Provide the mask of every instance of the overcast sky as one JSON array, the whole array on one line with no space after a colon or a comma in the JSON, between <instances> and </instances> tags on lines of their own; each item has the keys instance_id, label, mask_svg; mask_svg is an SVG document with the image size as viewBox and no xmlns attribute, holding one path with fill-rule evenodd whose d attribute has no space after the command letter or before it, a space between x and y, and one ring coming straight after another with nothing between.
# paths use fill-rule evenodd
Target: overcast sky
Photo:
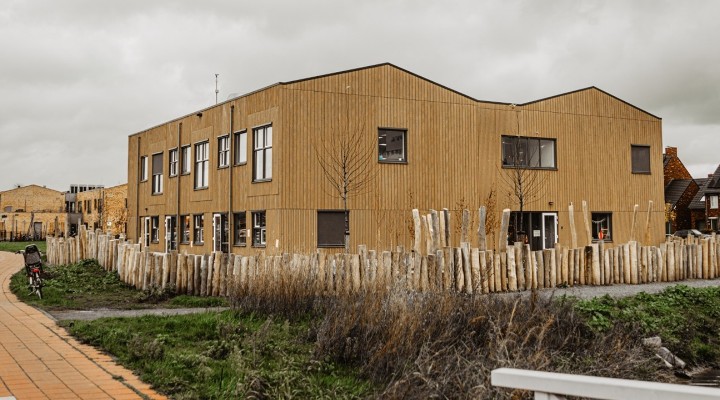
<instances>
[{"instance_id":1,"label":"overcast sky","mask_svg":"<svg viewBox=\"0 0 720 400\"><path fill-rule=\"evenodd\" d=\"M713 172L720 160L720 1L487 1L307 0L303 1L159 0L0 0L0 191L17 185L40 184L65 192L72 183L116 185L127 181L127 136L215 103L215 73L219 74L220 101L232 93L245 93L276 83L385 62L389 62L478 99L520 103L594 85L663 119L663 145L679 147L679 155L695 178Z\"/></svg>"}]
</instances>

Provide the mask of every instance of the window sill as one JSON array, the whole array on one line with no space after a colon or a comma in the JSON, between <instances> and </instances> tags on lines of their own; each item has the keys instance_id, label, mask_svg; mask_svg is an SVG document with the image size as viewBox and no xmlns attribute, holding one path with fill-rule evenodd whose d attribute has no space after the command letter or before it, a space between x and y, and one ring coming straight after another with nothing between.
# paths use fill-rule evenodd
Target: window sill
<instances>
[{"instance_id":1,"label":"window sill","mask_svg":"<svg viewBox=\"0 0 720 400\"><path fill-rule=\"evenodd\" d=\"M169 178L174 178L178 176L178 174L173 174L175 175L169 175Z\"/></svg>"},{"instance_id":2,"label":"window sill","mask_svg":"<svg viewBox=\"0 0 720 400\"><path fill-rule=\"evenodd\" d=\"M191 174L191 172L184 172L179 175L183 176L187 176Z\"/></svg>"},{"instance_id":3,"label":"window sill","mask_svg":"<svg viewBox=\"0 0 720 400\"><path fill-rule=\"evenodd\" d=\"M159 244L159 241L151 241L151 244Z\"/></svg>"},{"instance_id":4,"label":"window sill","mask_svg":"<svg viewBox=\"0 0 720 400\"><path fill-rule=\"evenodd\" d=\"M181 242L178 244L183 245L188 245L191 243L188 241L186 242Z\"/></svg>"},{"instance_id":5,"label":"window sill","mask_svg":"<svg viewBox=\"0 0 720 400\"><path fill-rule=\"evenodd\" d=\"M217 167L219 168L217 169L226 169L230 167L229 165L222 165Z\"/></svg>"},{"instance_id":6,"label":"window sill","mask_svg":"<svg viewBox=\"0 0 720 400\"><path fill-rule=\"evenodd\" d=\"M406 160L399 161L387 160L378 160L378 163L383 164L408 164L408 161Z\"/></svg>"},{"instance_id":7,"label":"window sill","mask_svg":"<svg viewBox=\"0 0 720 400\"><path fill-rule=\"evenodd\" d=\"M241 162L239 163L234 163L233 167L234 166L236 167L238 166L242 166L247 165L247 162Z\"/></svg>"},{"instance_id":8,"label":"window sill","mask_svg":"<svg viewBox=\"0 0 720 400\"><path fill-rule=\"evenodd\" d=\"M252 247L255 248L266 248L266 244L253 244Z\"/></svg>"},{"instance_id":9,"label":"window sill","mask_svg":"<svg viewBox=\"0 0 720 400\"><path fill-rule=\"evenodd\" d=\"M262 179L260 180L253 180L252 183L261 183L270 182L273 180L271 179Z\"/></svg>"},{"instance_id":10,"label":"window sill","mask_svg":"<svg viewBox=\"0 0 720 400\"><path fill-rule=\"evenodd\" d=\"M651 175L651 172L647 171L648 172L640 171L632 171L632 174L643 175Z\"/></svg>"},{"instance_id":11,"label":"window sill","mask_svg":"<svg viewBox=\"0 0 720 400\"><path fill-rule=\"evenodd\" d=\"M204 244L204 242L193 242L192 245L195 246L203 246Z\"/></svg>"},{"instance_id":12,"label":"window sill","mask_svg":"<svg viewBox=\"0 0 720 400\"><path fill-rule=\"evenodd\" d=\"M506 165L502 165L503 170L504 169L522 169L533 170L554 171L558 171L558 167L532 167L520 166Z\"/></svg>"},{"instance_id":13,"label":"window sill","mask_svg":"<svg viewBox=\"0 0 720 400\"><path fill-rule=\"evenodd\" d=\"M152 196L159 196L163 195L163 192L160 192L156 193L152 193Z\"/></svg>"},{"instance_id":14,"label":"window sill","mask_svg":"<svg viewBox=\"0 0 720 400\"><path fill-rule=\"evenodd\" d=\"M247 247L247 245L245 244L234 244L233 247Z\"/></svg>"},{"instance_id":15,"label":"window sill","mask_svg":"<svg viewBox=\"0 0 720 400\"><path fill-rule=\"evenodd\" d=\"M343 248L346 246L343 244L329 244L325 245L318 245L317 248Z\"/></svg>"},{"instance_id":16,"label":"window sill","mask_svg":"<svg viewBox=\"0 0 720 400\"><path fill-rule=\"evenodd\" d=\"M204 190L206 190L210 187L206 186L204 187L198 187L194 188L195 191Z\"/></svg>"}]
</instances>

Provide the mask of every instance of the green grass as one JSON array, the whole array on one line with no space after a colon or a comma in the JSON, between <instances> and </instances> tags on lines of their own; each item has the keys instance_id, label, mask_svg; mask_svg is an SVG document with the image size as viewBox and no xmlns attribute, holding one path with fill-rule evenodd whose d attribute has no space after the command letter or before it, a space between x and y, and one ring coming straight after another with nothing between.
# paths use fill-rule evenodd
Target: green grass
<instances>
[{"instance_id":1,"label":"green grass","mask_svg":"<svg viewBox=\"0 0 720 400\"><path fill-rule=\"evenodd\" d=\"M137 318L109 318L92 321L63 322L72 334L87 343L100 347L114 356L124 365L137 372L143 381L151 383L156 389L177 399L278 398L348 399L366 397L372 388L369 384L354 377L353 371L342 368L334 364L313 359L313 337L309 322L292 323L226 311L219 313L206 313L168 317L148 316Z\"/></svg>"},{"instance_id":2,"label":"green grass","mask_svg":"<svg viewBox=\"0 0 720 400\"><path fill-rule=\"evenodd\" d=\"M65 310L82 310L102 308L125 309L168 308L188 307L186 308L228 306L227 300L221 298L176 296L171 291L151 290L145 292L136 290L119 280L117 274L107 272L93 260L87 260L76 264L45 267L43 294L42 300L28 293L27 282L22 265L18 265L19 272L12 276L10 287L13 293L25 302L48 311Z\"/></svg>"},{"instance_id":3,"label":"green grass","mask_svg":"<svg viewBox=\"0 0 720 400\"><path fill-rule=\"evenodd\" d=\"M12 242L2 241L0 244L0 251L15 252L20 250L24 250L26 246L31 244L35 244L42 253L46 255L47 245L45 241L25 242Z\"/></svg>"},{"instance_id":4,"label":"green grass","mask_svg":"<svg viewBox=\"0 0 720 400\"><path fill-rule=\"evenodd\" d=\"M577 308L588 317L589 325L599 331L607 330L617 323L636 324L646 336L660 336L665 346L681 358L692 363L720 363L720 287L693 288L683 285L670 286L658 294L641 293L635 296L617 299L606 296L578 302Z\"/></svg>"}]
</instances>

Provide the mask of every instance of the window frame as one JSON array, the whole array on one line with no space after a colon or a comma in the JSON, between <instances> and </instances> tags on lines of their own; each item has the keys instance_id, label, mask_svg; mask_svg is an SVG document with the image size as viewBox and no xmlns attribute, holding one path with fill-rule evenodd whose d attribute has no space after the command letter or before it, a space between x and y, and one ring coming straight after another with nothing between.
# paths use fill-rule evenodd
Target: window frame
<instances>
[{"instance_id":1,"label":"window frame","mask_svg":"<svg viewBox=\"0 0 720 400\"><path fill-rule=\"evenodd\" d=\"M150 219L151 220L150 225L150 242L153 243L159 243L160 234L159 217L160 216L151 216Z\"/></svg>"},{"instance_id":2,"label":"window frame","mask_svg":"<svg viewBox=\"0 0 720 400\"><path fill-rule=\"evenodd\" d=\"M537 170L557 170L557 138L547 137L541 137L514 135L501 135L501 164L502 168L513 168ZM542 153L543 142L547 142L552 143L553 147L552 156L552 166L543 166L543 151ZM537 152L535 156L529 153L531 145L530 141L537 142ZM516 159L511 162L508 159L506 152L507 147L506 144L510 145L513 151L512 158ZM525 149L525 156L517 156L518 149ZM530 165L534 158L536 165ZM524 141L524 147L522 144Z\"/></svg>"},{"instance_id":3,"label":"window frame","mask_svg":"<svg viewBox=\"0 0 720 400\"><path fill-rule=\"evenodd\" d=\"M163 194L164 188L163 166L164 168L163 162L164 152L160 152L152 154L152 165L153 169L152 176L151 195L159 195ZM160 166L160 172L156 174L154 168L155 170L155 157L159 156L160 158L159 162Z\"/></svg>"},{"instance_id":4,"label":"window frame","mask_svg":"<svg viewBox=\"0 0 720 400\"><path fill-rule=\"evenodd\" d=\"M592 242L600 242L598 231L595 229L596 221L600 220L600 218L604 218L609 217L607 223L607 228L603 228L603 223L599 224L599 227L605 231L608 231L604 235L603 241L608 242L613 242L613 213L610 211L592 211L590 218L592 227L591 230L592 238Z\"/></svg>"},{"instance_id":5,"label":"window frame","mask_svg":"<svg viewBox=\"0 0 720 400\"><path fill-rule=\"evenodd\" d=\"M273 159L272 154L272 139L273 135L272 128L272 124L265 124L252 129L253 133L253 183L258 182L267 182L272 181L272 163ZM258 155L262 155L262 166L263 172L262 177L258 177ZM263 135L263 142L262 146L258 146L258 135L261 131ZM271 161L268 164L268 154ZM268 132L270 138L268 146Z\"/></svg>"},{"instance_id":6,"label":"window frame","mask_svg":"<svg viewBox=\"0 0 720 400\"><path fill-rule=\"evenodd\" d=\"M238 212L233 212L233 246L238 247L247 247L248 230L247 227L247 211L242 211ZM242 235L238 235L239 232L242 232ZM239 226L242 221L242 227ZM240 231L237 230L241 227Z\"/></svg>"},{"instance_id":7,"label":"window frame","mask_svg":"<svg viewBox=\"0 0 720 400\"><path fill-rule=\"evenodd\" d=\"M317 248L341 248L345 247L345 217L346 213L345 210L327 209L317 210L316 217L316 230ZM321 233L320 228L321 230L321 215L329 215L332 214L339 215L341 222L341 226L339 230L340 234L340 240L332 243L329 242L325 243L321 243L321 238L330 235L327 233ZM349 217L349 209L347 212Z\"/></svg>"},{"instance_id":8,"label":"window frame","mask_svg":"<svg viewBox=\"0 0 720 400\"><path fill-rule=\"evenodd\" d=\"M183 145L180 149L180 175L190 175L192 171L192 145Z\"/></svg>"},{"instance_id":9,"label":"window frame","mask_svg":"<svg viewBox=\"0 0 720 400\"><path fill-rule=\"evenodd\" d=\"M232 142L234 152L233 155L233 166L246 165L247 163L247 130L242 130L234 132L233 137L233 144ZM244 144L242 143L244 140Z\"/></svg>"},{"instance_id":10,"label":"window frame","mask_svg":"<svg viewBox=\"0 0 720 400\"><path fill-rule=\"evenodd\" d=\"M630 157L631 165L631 172L634 174L642 174L647 175L651 174L651 157L650 150L651 146L649 145L635 144L631 144L631 153ZM635 152L636 149L641 150L639 149L644 149L647 153L647 170L643 170L636 168L636 163ZM640 167L639 164L637 167Z\"/></svg>"},{"instance_id":11,"label":"window frame","mask_svg":"<svg viewBox=\"0 0 720 400\"><path fill-rule=\"evenodd\" d=\"M194 175L194 190L201 190L208 189L209 185L209 158L210 153L209 140L201 141L194 144L194 154L195 152L194 163L195 168ZM205 150L201 153L197 150L202 146L206 146ZM200 157L206 157L201 160Z\"/></svg>"},{"instance_id":12,"label":"window frame","mask_svg":"<svg viewBox=\"0 0 720 400\"><path fill-rule=\"evenodd\" d=\"M191 244L192 232L191 225L192 219L190 218L190 214L180 215L180 240L179 244ZM187 236L184 234L187 233Z\"/></svg>"},{"instance_id":13,"label":"window frame","mask_svg":"<svg viewBox=\"0 0 720 400\"><path fill-rule=\"evenodd\" d=\"M193 235L192 239L194 245L204 245L204 214L193 214ZM200 222L198 225L198 220Z\"/></svg>"},{"instance_id":14,"label":"window frame","mask_svg":"<svg viewBox=\"0 0 720 400\"><path fill-rule=\"evenodd\" d=\"M379 127L377 135L377 141L378 149L377 158L379 163L388 164L407 164L408 162L407 130L408 129L401 128ZM402 148L402 157L399 159L389 159L383 157L381 147L385 146L387 148L387 132L393 132L400 133L403 139ZM386 143L382 143L380 142L383 132L385 133L385 139Z\"/></svg>"},{"instance_id":15,"label":"window frame","mask_svg":"<svg viewBox=\"0 0 720 400\"><path fill-rule=\"evenodd\" d=\"M228 134L217 137L218 147L218 169L222 168L226 168L230 166L230 136L231 135ZM223 142L225 145L223 148Z\"/></svg>"},{"instance_id":16,"label":"window frame","mask_svg":"<svg viewBox=\"0 0 720 400\"><path fill-rule=\"evenodd\" d=\"M708 198L708 208L712 210L720 208L720 200L719 195L709 195Z\"/></svg>"},{"instance_id":17,"label":"window frame","mask_svg":"<svg viewBox=\"0 0 720 400\"><path fill-rule=\"evenodd\" d=\"M251 211L252 233L252 247L263 248L267 246L267 221L266 210L255 210ZM262 225L256 224L256 217L262 218ZM259 241L256 241L256 231L259 235Z\"/></svg>"},{"instance_id":18,"label":"window frame","mask_svg":"<svg viewBox=\"0 0 720 400\"><path fill-rule=\"evenodd\" d=\"M178 176L179 156L178 148L168 149L168 161L169 177L174 177Z\"/></svg>"},{"instance_id":19,"label":"window frame","mask_svg":"<svg viewBox=\"0 0 720 400\"><path fill-rule=\"evenodd\" d=\"M140 182L146 182L148 179L148 157L149 156L145 155L140 157L139 164L139 174Z\"/></svg>"}]
</instances>

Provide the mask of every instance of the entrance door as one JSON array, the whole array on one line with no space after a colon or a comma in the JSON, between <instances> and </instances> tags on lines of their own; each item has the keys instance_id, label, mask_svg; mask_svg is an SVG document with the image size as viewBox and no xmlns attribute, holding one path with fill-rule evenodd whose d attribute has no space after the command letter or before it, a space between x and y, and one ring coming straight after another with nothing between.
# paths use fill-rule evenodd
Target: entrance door
<instances>
[{"instance_id":1,"label":"entrance door","mask_svg":"<svg viewBox=\"0 0 720 400\"><path fill-rule=\"evenodd\" d=\"M40 240L42 237L42 222L34 222L33 225L33 230L32 237L33 235L33 240Z\"/></svg>"},{"instance_id":2,"label":"entrance door","mask_svg":"<svg viewBox=\"0 0 720 400\"><path fill-rule=\"evenodd\" d=\"M554 213L542 213L542 225L543 245L543 249L548 249L553 248L557 242L557 215Z\"/></svg>"},{"instance_id":3,"label":"entrance door","mask_svg":"<svg viewBox=\"0 0 720 400\"><path fill-rule=\"evenodd\" d=\"M143 242L144 246L148 247L150 244L150 234L151 218L149 217L145 217L144 220L144 225Z\"/></svg>"},{"instance_id":4,"label":"entrance door","mask_svg":"<svg viewBox=\"0 0 720 400\"><path fill-rule=\"evenodd\" d=\"M229 233L228 228L228 219L227 214L221 214L213 214L213 251L220 251L224 253L227 253L229 249L228 236Z\"/></svg>"},{"instance_id":5,"label":"entrance door","mask_svg":"<svg viewBox=\"0 0 720 400\"><path fill-rule=\"evenodd\" d=\"M167 253L173 250L177 250L177 221L175 216L166 216L165 221L165 252Z\"/></svg>"}]
</instances>

